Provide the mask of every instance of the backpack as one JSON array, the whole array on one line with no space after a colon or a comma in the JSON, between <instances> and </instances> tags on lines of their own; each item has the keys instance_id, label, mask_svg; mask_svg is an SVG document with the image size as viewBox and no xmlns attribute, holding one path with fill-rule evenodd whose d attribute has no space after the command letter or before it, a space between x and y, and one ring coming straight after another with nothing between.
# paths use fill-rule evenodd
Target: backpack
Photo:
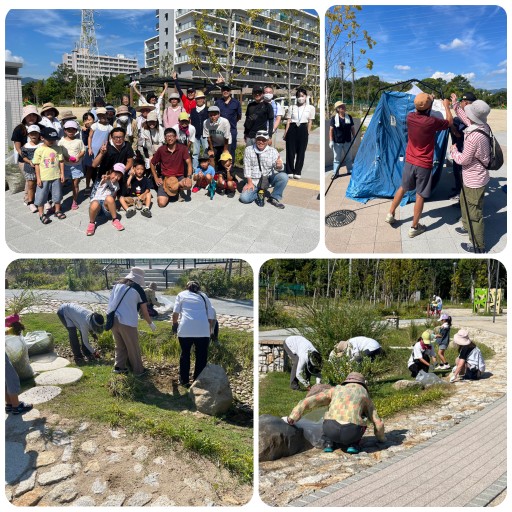
<instances>
[{"instance_id":1,"label":"backpack","mask_svg":"<svg viewBox=\"0 0 512 512\"><path fill-rule=\"evenodd\" d=\"M480 129L474 129L475 132L483 133L489 140L490 146L490 152L491 156L488 164L484 165L479 159L479 161L486 169L491 170L499 170L504 163L504 159L502 150L498 142L494 136L491 129L490 131L490 135L484 131Z\"/></svg>"}]
</instances>

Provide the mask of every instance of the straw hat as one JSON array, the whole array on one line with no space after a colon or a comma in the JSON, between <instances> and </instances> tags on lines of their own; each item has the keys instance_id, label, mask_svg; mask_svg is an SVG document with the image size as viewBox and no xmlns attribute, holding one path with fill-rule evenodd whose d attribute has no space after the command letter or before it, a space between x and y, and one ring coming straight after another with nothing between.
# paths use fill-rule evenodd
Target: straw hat
<instances>
[{"instance_id":1,"label":"straw hat","mask_svg":"<svg viewBox=\"0 0 512 512\"><path fill-rule=\"evenodd\" d=\"M136 111L139 112L142 110L148 110L152 111L155 110L155 106L150 104L142 104L144 105L140 105L135 108Z\"/></svg>"},{"instance_id":2,"label":"straw hat","mask_svg":"<svg viewBox=\"0 0 512 512\"><path fill-rule=\"evenodd\" d=\"M60 117L61 122L65 120L73 120L77 119L77 116L73 114L74 113L70 110L65 110L67 111L63 111Z\"/></svg>"},{"instance_id":3,"label":"straw hat","mask_svg":"<svg viewBox=\"0 0 512 512\"><path fill-rule=\"evenodd\" d=\"M158 287L157 288L157 283L155 282L150 282L148 286L148 288L149 288L154 291L157 291Z\"/></svg>"},{"instance_id":4,"label":"straw hat","mask_svg":"<svg viewBox=\"0 0 512 512\"><path fill-rule=\"evenodd\" d=\"M144 270L138 267L132 267L130 273L125 276L125 279L129 279L133 281L142 287L146 286L145 285Z\"/></svg>"},{"instance_id":5,"label":"straw hat","mask_svg":"<svg viewBox=\"0 0 512 512\"><path fill-rule=\"evenodd\" d=\"M164 191L170 196L176 196L179 190L179 182L177 177L173 176L165 176L163 181L163 185Z\"/></svg>"},{"instance_id":6,"label":"straw hat","mask_svg":"<svg viewBox=\"0 0 512 512\"><path fill-rule=\"evenodd\" d=\"M53 103L49 102L43 105L41 109L41 114L44 114L44 112L53 109L55 112L55 116L57 117L59 116L59 112L57 108L55 107Z\"/></svg>"}]
</instances>

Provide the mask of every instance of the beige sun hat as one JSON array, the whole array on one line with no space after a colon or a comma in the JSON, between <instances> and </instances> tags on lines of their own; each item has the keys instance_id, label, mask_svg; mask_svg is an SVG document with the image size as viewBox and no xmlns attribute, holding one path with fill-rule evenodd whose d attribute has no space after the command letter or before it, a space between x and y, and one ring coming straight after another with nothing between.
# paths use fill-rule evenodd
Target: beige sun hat
<instances>
[{"instance_id":1,"label":"beige sun hat","mask_svg":"<svg viewBox=\"0 0 512 512\"><path fill-rule=\"evenodd\" d=\"M130 271L130 273L125 276L125 279L129 279L133 281L140 286L143 287L145 286L144 270L142 268L136 267L132 267Z\"/></svg>"}]
</instances>

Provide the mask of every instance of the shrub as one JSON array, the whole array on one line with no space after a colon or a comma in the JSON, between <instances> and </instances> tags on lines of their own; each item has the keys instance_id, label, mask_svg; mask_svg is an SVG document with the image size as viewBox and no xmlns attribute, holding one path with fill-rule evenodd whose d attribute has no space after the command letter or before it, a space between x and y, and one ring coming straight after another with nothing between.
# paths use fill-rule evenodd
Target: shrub
<instances>
[{"instance_id":1,"label":"shrub","mask_svg":"<svg viewBox=\"0 0 512 512\"><path fill-rule=\"evenodd\" d=\"M332 385L337 385L343 382L349 373L354 372L358 372L364 375L367 381L369 387L374 385L378 377L385 374L390 370L389 365L384 358L378 357L372 362L369 357L363 357L360 361L350 360L347 356L343 355L339 357L334 357L324 362L322 369L322 380L327 382Z\"/></svg>"},{"instance_id":2,"label":"shrub","mask_svg":"<svg viewBox=\"0 0 512 512\"><path fill-rule=\"evenodd\" d=\"M315 307L307 305L299 312L298 327L300 334L309 339L312 343L321 353L325 361L336 343L341 340L345 340L357 336L366 336L380 341L388 328L386 324L382 322L378 313L372 306L350 302L341 302L328 300Z\"/></svg>"},{"instance_id":3,"label":"shrub","mask_svg":"<svg viewBox=\"0 0 512 512\"><path fill-rule=\"evenodd\" d=\"M283 307L275 303L266 308L260 307L259 314L259 324L262 326L278 326L282 328L289 327L295 327L296 323L296 318L292 315L286 312Z\"/></svg>"}]
</instances>

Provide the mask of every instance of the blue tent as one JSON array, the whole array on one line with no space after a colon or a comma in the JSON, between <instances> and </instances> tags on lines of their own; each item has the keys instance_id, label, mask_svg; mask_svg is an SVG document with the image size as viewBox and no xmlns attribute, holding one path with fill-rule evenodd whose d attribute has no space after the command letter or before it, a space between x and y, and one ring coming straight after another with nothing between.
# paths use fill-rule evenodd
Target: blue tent
<instances>
[{"instance_id":1,"label":"blue tent","mask_svg":"<svg viewBox=\"0 0 512 512\"><path fill-rule=\"evenodd\" d=\"M408 113L415 110L414 103L415 95L403 92L383 92L370 123L365 133L355 159L350 182L346 192L347 197L363 203L378 197L392 198L401 184L402 171L405 161L405 153L407 142L407 129L406 120ZM437 133L434 156L433 177L433 189L439 180L444 162L448 140L448 129ZM415 200L415 191L406 192L402 205Z\"/></svg>"}]
</instances>

